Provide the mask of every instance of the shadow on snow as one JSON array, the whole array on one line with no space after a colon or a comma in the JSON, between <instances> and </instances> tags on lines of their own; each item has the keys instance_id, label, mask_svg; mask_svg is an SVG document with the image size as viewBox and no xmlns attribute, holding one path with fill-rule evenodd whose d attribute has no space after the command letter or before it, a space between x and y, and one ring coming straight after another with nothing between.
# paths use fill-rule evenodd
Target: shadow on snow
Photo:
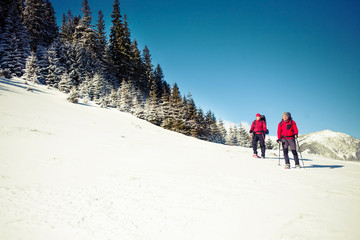
<instances>
[{"instance_id":1,"label":"shadow on snow","mask_svg":"<svg viewBox=\"0 0 360 240\"><path fill-rule=\"evenodd\" d=\"M31 86L26 85L24 86L3 78L0 78L0 83L6 85L10 85L15 87L25 89L23 90L28 90L28 86L31 90L29 91L33 92L38 93L46 93L44 92L43 91L31 88ZM5 86L0 86L0 90L2 91L13 92L15 92L9 89Z\"/></svg>"},{"instance_id":2,"label":"shadow on snow","mask_svg":"<svg viewBox=\"0 0 360 240\"><path fill-rule=\"evenodd\" d=\"M343 165L312 165L308 166L305 166L305 168L328 168L332 169L341 168L345 166Z\"/></svg>"}]
</instances>

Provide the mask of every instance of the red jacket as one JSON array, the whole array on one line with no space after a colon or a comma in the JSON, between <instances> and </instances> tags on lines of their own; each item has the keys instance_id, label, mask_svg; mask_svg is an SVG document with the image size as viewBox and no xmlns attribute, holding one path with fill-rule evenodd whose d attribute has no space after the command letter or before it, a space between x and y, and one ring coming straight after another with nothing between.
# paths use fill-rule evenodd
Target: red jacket
<instances>
[{"instance_id":1,"label":"red jacket","mask_svg":"<svg viewBox=\"0 0 360 240\"><path fill-rule=\"evenodd\" d=\"M284 122L283 120L279 123L278 128L277 134L278 136L278 140L279 138L280 140L283 135L286 139L290 139L294 137L294 135L298 135L298 129L296 124L294 120L289 120L288 122Z\"/></svg>"},{"instance_id":2,"label":"red jacket","mask_svg":"<svg viewBox=\"0 0 360 240\"><path fill-rule=\"evenodd\" d=\"M267 130L267 129L265 121L261 120L254 120L252 124L250 129L255 133L258 134L260 134L263 130L264 134Z\"/></svg>"}]
</instances>

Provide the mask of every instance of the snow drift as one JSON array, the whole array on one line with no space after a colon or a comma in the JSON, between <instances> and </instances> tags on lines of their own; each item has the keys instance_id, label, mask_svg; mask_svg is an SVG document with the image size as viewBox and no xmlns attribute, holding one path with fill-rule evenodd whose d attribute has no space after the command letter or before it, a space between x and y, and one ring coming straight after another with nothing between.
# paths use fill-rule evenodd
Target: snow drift
<instances>
[{"instance_id":1,"label":"snow drift","mask_svg":"<svg viewBox=\"0 0 360 240\"><path fill-rule=\"evenodd\" d=\"M220 145L206 142L162 129L128 114L112 109L103 109L91 104L72 104L66 101L66 95L41 85L31 85L32 91L26 90L29 86L17 79L0 79L0 239L45 239L84 239L91 240L116 239L177 240L222 239L226 240L251 239L341 239L356 240L360 238L360 167L359 163L332 160L304 154L306 168L286 170L279 166L276 151L268 151L266 160L252 158L250 149Z\"/></svg>"}]
</instances>

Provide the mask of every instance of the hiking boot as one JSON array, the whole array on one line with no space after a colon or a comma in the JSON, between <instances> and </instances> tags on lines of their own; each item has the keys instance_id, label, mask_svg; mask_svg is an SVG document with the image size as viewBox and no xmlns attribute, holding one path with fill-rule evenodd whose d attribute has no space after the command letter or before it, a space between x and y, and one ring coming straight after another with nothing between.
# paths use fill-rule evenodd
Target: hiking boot
<instances>
[{"instance_id":1,"label":"hiking boot","mask_svg":"<svg viewBox=\"0 0 360 240\"><path fill-rule=\"evenodd\" d=\"M262 155L261 159L265 159L264 155L263 157Z\"/></svg>"},{"instance_id":2,"label":"hiking boot","mask_svg":"<svg viewBox=\"0 0 360 240\"><path fill-rule=\"evenodd\" d=\"M285 164L285 169L290 169L290 164Z\"/></svg>"},{"instance_id":3,"label":"hiking boot","mask_svg":"<svg viewBox=\"0 0 360 240\"><path fill-rule=\"evenodd\" d=\"M256 154L254 154L253 157L255 158L259 158L261 157Z\"/></svg>"},{"instance_id":4,"label":"hiking boot","mask_svg":"<svg viewBox=\"0 0 360 240\"><path fill-rule=\"evenodd\" d=\"M294 166L296 167L294 168L300 169L302 167L298 164Z\"/></svg>"}]
</instances>

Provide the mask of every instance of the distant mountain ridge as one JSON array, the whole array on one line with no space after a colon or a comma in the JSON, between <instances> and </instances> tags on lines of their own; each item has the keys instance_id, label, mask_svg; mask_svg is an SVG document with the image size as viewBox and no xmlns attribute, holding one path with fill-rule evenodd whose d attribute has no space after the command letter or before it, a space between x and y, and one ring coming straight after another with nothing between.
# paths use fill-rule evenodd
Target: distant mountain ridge
<instances>
[{"instance_id":1,"label":"distant mountain ridge","mask_svg":"<svg viewBox=\"0 0 360 240\"><path fill-rule=\"evenodd\" d=\"M341 160L354 161L360 161L360 140L349 135L342 133L329 130L325 130L317 132L303 135L299 136L299 142L301 147L301 151L311 154L315 154L330 158Z\"/></svg>"}]
</instances>

